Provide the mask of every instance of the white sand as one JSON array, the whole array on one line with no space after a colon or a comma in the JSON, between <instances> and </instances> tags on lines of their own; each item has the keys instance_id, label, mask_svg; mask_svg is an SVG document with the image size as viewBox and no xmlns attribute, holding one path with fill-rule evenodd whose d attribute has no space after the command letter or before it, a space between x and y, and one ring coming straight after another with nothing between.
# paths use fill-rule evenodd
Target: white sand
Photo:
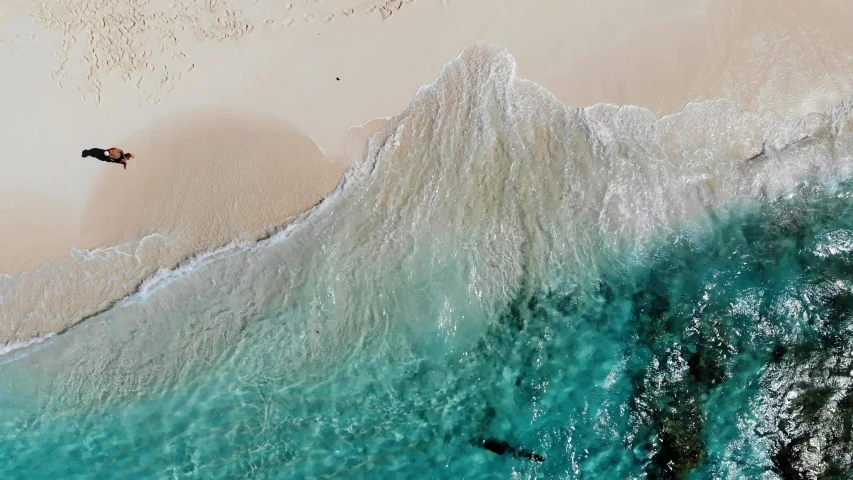
<instances>
[{"instance_id":1,"label":"white sand","mask_svg":"<svg viewBox=\"0 0 853 480\"><path fill-rule=\"evenodd\" d=\"M552 0L340 0L312 1L232 0L159 2L66 0L44 3L18 0L0 5L0 128L4 149L0 164L0 232L0 271L14 275L61 256L38 272L10 279L2 286L17 301L4 303L0 315L0 344L61 329L119 299L160 266L170 266L194 251L216 247L234 238L255 238L318 201L334 187L344 170L344 163L360 156L365 138L382 126L382 119L403 110L419 86L432 80L444 64L475 38L506 45L521 65L519 74L548 88L564 103L581 106L602 102L637 104L664 114L680 110L689 101L726 97L754 109L765 107L789 116L825 109L853 95L853 34L844 22L853 15L853 3L827 0L610 1ZM65 254L72 245L79 249L105 248L155 233L169 233L168 246L145 246L147 254L121 266L123 277L76 285L57 285L81 277L81 262ZM78 156L84 148L119 146L138 154L128 171ZM213 107L237 114L198 113L173 133L163 131L178 113ZM46 302L32 291L48 291L56 306L33 308L28 302ZM332 162L325 161L295 129L313 140ZM65 277L48 274L61 263ZM239 155L245 148L251 149L250 160Z\"/></svg>"}]
</instances>

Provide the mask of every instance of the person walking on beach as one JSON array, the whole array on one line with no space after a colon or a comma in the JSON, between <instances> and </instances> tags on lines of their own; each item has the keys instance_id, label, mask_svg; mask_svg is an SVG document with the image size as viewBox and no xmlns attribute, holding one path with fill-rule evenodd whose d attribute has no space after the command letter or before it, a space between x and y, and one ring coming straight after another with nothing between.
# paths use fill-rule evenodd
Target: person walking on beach
<instances>
[{"instance_id":1,"label":"person walking on beach","mask_svg":"<svg viewBox=\"0 0 853 480\"><path fill-rule=\"evenodd\" d=\"M102 149L94 148L82 151L82 157L93 157L101 161L112 163L117 163L122 165L126 171L128 160L134 158L133 154L128 152L127 153L118 148L113 147L108 149Z\"/></svg>"}]
</instances>

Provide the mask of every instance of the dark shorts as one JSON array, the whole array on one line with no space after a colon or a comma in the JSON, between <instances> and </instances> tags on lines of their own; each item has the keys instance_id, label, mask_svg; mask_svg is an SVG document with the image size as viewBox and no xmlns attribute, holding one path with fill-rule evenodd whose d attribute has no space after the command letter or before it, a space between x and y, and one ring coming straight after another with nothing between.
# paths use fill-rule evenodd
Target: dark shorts
<instances>
[{"instance_id":1,"label":"dark shorts","mask_svg":"<svg viewBox=\"0 0 853 480\"><path fill-rule=\"evenodd\" d=\"M123 154L121 158L115 160L105 153L105 149L89 149L82 152L82 157L92 157L98 160L109 163L113 163L124 164L126 159L126 154Z\"/></svg>"}]
</instances>

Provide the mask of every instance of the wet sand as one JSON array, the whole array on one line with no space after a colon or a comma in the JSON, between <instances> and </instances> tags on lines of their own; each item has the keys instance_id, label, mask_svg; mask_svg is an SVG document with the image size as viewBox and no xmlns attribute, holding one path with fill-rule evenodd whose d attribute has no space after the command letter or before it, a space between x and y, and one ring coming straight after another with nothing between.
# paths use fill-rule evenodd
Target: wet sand
<instances>
[{"instance_id":1,"label":"wet sand","mask_svg":"<svg viewBox=\"0 0 853 480\"><path fill-rule=\"evenodd\" d=\"M23 271L37 268L43 261L67 254L70 246L79 238L79 211L68 207L56 198L46 194L31 192L0 192L0 228L4 232L0 237L0 265L3 273L15 275Z\"/></svg>"},{"instance_id":2,"label":"wet sand","mask_svg":"<svg viewBox=\"0 0 853 480\"><path fill-rule=\"evenodd\" d=\"M87 248L106 247L154 233L166 233L186 244L186 254L227 243L232 240L253 240L264 237L316 204L336 187L348 165L327 160L312 140L299 132L294 126L275 118L228 111L216 110L178 115L167 119L123 142L138 157L129 162L128 169L106 168L94 185L81 219L81 244Z\"/></svg>"},{"instance_id":3,"label":"wet sand","mask_svg":"<svg viewBox=\"0 0 853 480\"><path fill-rule=\"evenodd\" d=\"M79 235L58 236L40 248L6 245L6 251L36 255L53 255L52 260L25 262L28 257L10 258L8 265L18 265L23 271L14 276L0 275L0 303L3 307L4 322L0 323L0 338L20 340L65 330L83 319L113 306L116 302L137 290L141 282L161 269L171 269L195 253L216 249L236 241L252 241L269 236L334 190L348 165L327 161L313 141L282 120L220 109L174 116L132 136L123 143L136 155L125 170L119 165L107 164L93 187L89 201L78 217L71 215L65 217L66 232L72 232L75 221L79 222ZM47 225L30 240L50 238ZM19 217L12 218L20 228L24 226Z\"/></svg>"}]
</instances>

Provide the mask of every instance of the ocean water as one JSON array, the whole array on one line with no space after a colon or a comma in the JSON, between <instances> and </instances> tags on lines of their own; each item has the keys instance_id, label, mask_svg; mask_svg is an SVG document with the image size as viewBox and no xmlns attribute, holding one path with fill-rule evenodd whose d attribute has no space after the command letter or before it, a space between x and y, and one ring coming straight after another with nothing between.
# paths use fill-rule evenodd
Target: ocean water
<instances>
[{"instance_id":1,"label":"ocean water","mask_svg":"<svg viewBox=\"0 0 853 480\"><path fill-rule=\"evenodd\" d=\"M0 363L0 470L3 478L642 478L789 479L850 478L853 461L853 147L848 104L805 119L781 119L768 112L747 112L727 102L706 102L659 120L641 108L601 105L584 109L567 108L536 84L516 78L514 60L500 47L472 44L371 141L366 159L354 167L336 193L284 232L265 241L214 254L146 286L114 308ZM544 461L484 449L483 440L500 442Z\"/></svg>"}]
</instances>

